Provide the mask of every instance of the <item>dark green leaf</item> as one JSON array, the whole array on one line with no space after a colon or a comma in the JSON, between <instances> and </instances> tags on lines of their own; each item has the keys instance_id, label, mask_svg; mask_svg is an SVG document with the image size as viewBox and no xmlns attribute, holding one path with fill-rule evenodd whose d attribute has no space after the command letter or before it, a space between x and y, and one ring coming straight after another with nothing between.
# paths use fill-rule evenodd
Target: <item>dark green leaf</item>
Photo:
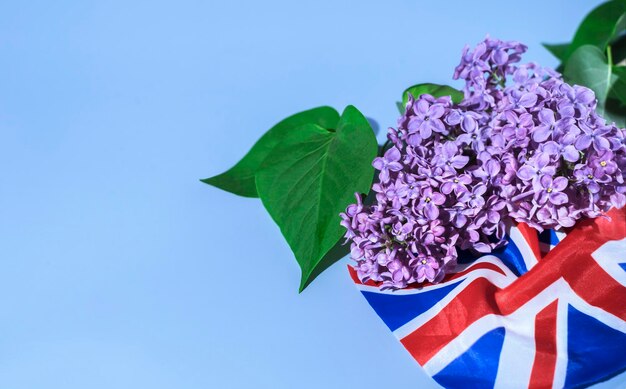
<instances>
[{"instance_id":1,"label":"dark green leaf","mask_svg":"<svg viewBox=\"0 0 626 389\"><path fill-rule=\"evenodd\" d=\"M609 92L613 86L617 78L612 72L612 67L608 65L606 57L602 51L596 47L591 45L585 45L578 48L572 55L568 61L565 68L564 75L565 79L571 84L576 84L585 86L593 90L598 101L597 108L598 114L604 117L609 121L614 121L618 124L622 123L624 119L620 115L616 115L614 111L605 109Z\"/></svg>"},{"instance_id":2,"label":"dark green leaf","mask_svg":"<svg viewBox=\"0 0 626 389\"><path fill-rule=\"evenodd\" d=\"M613 65L625 65L626 55L626 35L622 35L614 41L610 43L612 54Z\"/></svg>"},{"instance_id":3,"label":"dark green leaf","mask_svg":"<svg viewBox=\"0 0 626 389\"><path fill-rule=\"evenodd\" d=\"M562 62L565 58L569 43L555 44L551 44L543 43L542 45L552 54L558 59Z\"/></svg>"},{"instance_id":4,"label":"dark green leaf","mask_svg":"<svg viewBox=\"0 0 626 389\"><path fill-rule=\"evenodd\" d=\"M622 0L614 0L602 4L593 10L588 14L580 25L563 59L566 64L572 54L580 47L584 45L592 45L604 51L609 43L626 27L626 1Z\"/></svg>"},{"instance_id":5,"label":"dark green leaf","mask_svg":"<svg viewBox=\"0 0 626 389\"><path fill-rule=\"evenodd\" d=\"M376 157L377 144L374 134L366 118L354 107L348 106L344 111L334 132L315 124L306 124L289 133L264 161L256 176L256 184L260 198L273 219L277 223L293 252L302 270L301 292L319 272L320 268L329 265L322 260L346 231L340 224L339 213L344 211L347 206L355 201L354 192L365 193L369 192L374 172L371 161Z\"/></svg>"},{"instance_id":6,"label":"dark green leaf","mask_svg":"<svg viewBox=\"0 0 626 389\"><path fill-rule=\"evenodd\" d=\"M573 53L565 67L564 75L567 81L571 84L576 84L585 86L593 90L598 100L598 108L599 114L603 108L610 89L615 81L615 77L612 73L611 66L608 65L606 57L602 51L596 47L591 45L585 45L580 47Z\"/></svg>"},{"instance_id":7,"label":"dark green leaf","mask_svg":"<svg viewBox=\"0 0 626 389\"><path fill-rule=\"evenodd\" d=\"M318 264L311 273L310 275L303 285L300 285L299 291L301 292L318 276L329 267L341 259L347 256L350 252L350 244L344 244L341 238L324 256Z\"/></svg>"},{"instance_id":8,"label":"dark green leaf","mask_svg":"<svg viewBox=\"0 0 626 389\"><path fill-rule=\"evenodd\" d=\"M334 129L337 125L339 119L339 115L336 110L330 107L320 107L304 111L286 118L267 131L254 145L251 149L237 164L227 171L216 176L202 180L201 181L232 193L247 197L258 197L257 190L255 184L255 175L264 160L277 145L287 136L296 129L304 124L315 124L327 129Z\"/></svg>"},{"instance_id":9,"label":"dark green leaf","mask_svg":"<svg viewBox=\"0 0 626 389\"><path fill-rule=\"evenodd\" d=\"M622 66L614 66L612 70L616 77L615 82L612 87L610 91L610 96L619 100L621 104L626 105L626 67Z\"/></svg>"},{"instance_id":10,"label":"dark green leaf","mask_svg":"<svg viewBox=\"0 0 626 389\"><path fill-rule=\"evenodd\" d=\"M621 128L626 127L626 111L625 106L621 104L621 102L613 98L609 98L606 102L605 107L605 111L604 116L610 121L614 121L616 125Z\"/></svg>"},{"instance_id":11,"label":"dark green leaf","mask_svg":"<svg viewBox=\"0 0 626 389\"><path fill-rule=\"evenodd\" d=\"M429 94L435 97L450 96L454 103L458 103L462 101L464 97L463 92L449 86L429 83L422 84L418 84L410 87L403 92L403 107L405 107L410 93L416 100L420 95L425 94Z\"/></svg>"}]
</instances>

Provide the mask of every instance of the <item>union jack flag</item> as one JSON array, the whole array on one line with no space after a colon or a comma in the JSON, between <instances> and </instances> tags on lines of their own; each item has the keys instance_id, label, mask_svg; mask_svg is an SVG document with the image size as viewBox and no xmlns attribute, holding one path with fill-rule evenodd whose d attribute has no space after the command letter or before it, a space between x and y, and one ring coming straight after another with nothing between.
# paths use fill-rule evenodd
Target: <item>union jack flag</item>
<instances>
[{"instance_id":1,"label":"union jack flag","mask_svg":"<svg viewBox=\"0 0 626 389\"><path fill-rule=\"evenodd\" d=\"M626 370L626 208L608 212L608 217L580 222L564 236L550 231L540 234L523 224L510 228L508 235L509 245L489 255L460 261L459 266L440 283L394 291L381 291L374 282L361 283L351 267L351 276L368 302L406 349L434 380L445 388L565 388L585 386L614 377Z\"/></svg>"}]
</instances>

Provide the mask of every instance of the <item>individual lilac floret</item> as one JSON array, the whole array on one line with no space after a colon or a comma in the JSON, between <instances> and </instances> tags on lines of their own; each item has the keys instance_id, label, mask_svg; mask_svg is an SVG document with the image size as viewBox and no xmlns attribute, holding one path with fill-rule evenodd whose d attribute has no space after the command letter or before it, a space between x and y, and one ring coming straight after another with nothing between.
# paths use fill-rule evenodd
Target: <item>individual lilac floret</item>
<instances>
[{"instance_id":1,"label":"individual lilac floret","mask_svg":"<svg viewBox=\"0 0 626 389\"><path fill-rule=\"evenodd\" d=\"M363 204L361 196L341 214L358 276L363 281L372 280L381 283L383 288L398 289L416 283L441 281L447 271L456 265L458 249L487 253L505 244L505 226L513 221L528 223L538 229L571 227L580 219L600 216L612 207L623 207L626 203L626 131L598 116L594 93L586 87L569 85L553 70L541 68L532 63L517 65L526 49L523 44L487 38L473 50L465 48L453 76L465 81L465 99L459 104L454 105L449 97L436 98L427 94L414 98L410 96L397 128L389 130L388 138L392 146L372 163L379 172L377 181L373 186L376 201L368 207Z\"/></svg>"},{"instance_id":2,"label":"individual lilac floret","mask_svg":"<svg viewBox=\"0 0 626 389\"><path fill-rule=\"evenodd\" d=\"M390 172L397 172L403 169L402 163L397 162L401 159L401 155L397 148L393 147L387 150L382 158L380 157L376 158L373 162L373 166L380 171L380 177L381 182L385 183L389 181Z\"/></svg>"}]
</instances>

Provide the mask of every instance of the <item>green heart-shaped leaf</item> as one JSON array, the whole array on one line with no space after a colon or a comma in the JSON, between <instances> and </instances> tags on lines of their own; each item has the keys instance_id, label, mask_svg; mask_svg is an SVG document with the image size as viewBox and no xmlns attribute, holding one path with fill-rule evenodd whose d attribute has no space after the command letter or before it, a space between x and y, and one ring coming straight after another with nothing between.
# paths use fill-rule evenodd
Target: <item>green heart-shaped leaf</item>
<instances>
[{"instance_id":1,"label":"green heart-shaped leaf","mask_svg":"<svg viewBox=\"0 0 626 389\"><path fill-rule=\"evenodd\" d=\"M255 143L251 149L237 164L227 171L218 175L201 181L229 192L246 197L258 197L255 181L255 176L263 161L282 140L299 127L305 124L315 124L324 128L335 129L340 116L335 109L323 106L295 114L283 120L271 128Z\"/></svg>"},{"instance_id":2,"label":"green heart-shaped leaf","mask_svg":"<svg viewBox=\"0 0 626 389\"><path fill-rule=\"evenodd\" d=\"M607 105L607 101L609 93L618 78L612 73L612 66L608 65L606 57L602 51L596 47L591 45L585 45L578 48L572 55L565 66L564 77L571 84L576 84L585 86L593 90L598 101L597 105L597 109L598 114L604 117L609 121L614 121L619 125L624 124L624 117L623 113L615 111L611 106L611 104Z\"/></svg>"},{"instance_id":3,"label":"green heart-shaped leaf","mask_svg":"<svg viewBox=\"0 0 626 389\"><path fill-rule=\"evenodd\" d=\"M569 45L569 43L556 44L551 44L543 43L542 45L552 54L558 59L563 62L566 57L567 52Z\"/></svg>"},{"instance_id":4,"label":"green heart-shaped leaf","mask_svg":"<svg viewBox=\"0 0 626 389\"><path fill-rule=\"evenodd\" d=\"M377 152L376 138L366 118L354 107L348 106L344 111L335 130L328 130L317 124L306 124L288 133L264 161L256 176L256 185L263 204L278 225L292 250L302 270L301 292L327 263L322 260L346 231L340 224L339 213L354 201L354 193L369 193L374 171L372 164Z\"/></svg>"},{"instance_id":5,"label":"green heart-shaped leaf","mask_svg":"<svg viewBox=\"0 0 626 389\"><path fill-rule=\"evenodd\" d=\"M435 97L450 96L453 102L457 104L463 100L464 96L463 92L449 86L429 83L425 83L412 86L406 89L403 93L403 105L405 108L408 101L409 95L410 94L416 99L423 94L429 94Z\"/></svg>"},{"instance_id":6,"label":"green heart-shaped leaf","mask_svg":"<svg viewBox=\"0 0 626 389\"><path fill-rule=\"evenodd\" d=\"M611 67L607 63L607 59L603 52L595 46L589 45L584 45L575 51L568 62L565 68L564 75L567 81L573 84L583 85L591 89L595 92L599 105L604 105L609 91L615 80L615 76L612 73Z\"/></svg>"},{"instance_id":7,"label":"green heart-shaped leaf","mask_svg":"<svg viewBox=\"0 0 626 389\"><path fill-rule=\"evenodd\" d=\"M568 47L562 62L566 63L574 52L584 45L592 45L604 51L609 43L622 31L626 28L626 1L622 0L614 0L602 4L590 12L579 26L571 43Z\"/></svg>"}]
</instances>

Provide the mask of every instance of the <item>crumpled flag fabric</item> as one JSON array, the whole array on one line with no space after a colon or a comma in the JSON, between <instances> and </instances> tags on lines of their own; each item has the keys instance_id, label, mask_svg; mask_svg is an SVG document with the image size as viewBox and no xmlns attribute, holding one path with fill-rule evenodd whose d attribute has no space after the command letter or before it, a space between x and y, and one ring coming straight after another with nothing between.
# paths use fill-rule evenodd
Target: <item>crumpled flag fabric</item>
<instances>
[{"instance_id":1,"label":"crumpled flag fabric","mask_svg":"<svg viewBox=\"0 0 626 389\"><path fill-rule=\"evenodd\" d=\"M435 381L445 388L569 388L585 386L615 377L626 371L626 208L610 210L608 216L580 222L565 234L540 233L522 223L508 230L509 244L502 250L463 262L440 283L393 291L381 291L374 282L360 283L353 268L349 267L352 278L370 305L413 357Z\"/></svg>"}]
</instances>

